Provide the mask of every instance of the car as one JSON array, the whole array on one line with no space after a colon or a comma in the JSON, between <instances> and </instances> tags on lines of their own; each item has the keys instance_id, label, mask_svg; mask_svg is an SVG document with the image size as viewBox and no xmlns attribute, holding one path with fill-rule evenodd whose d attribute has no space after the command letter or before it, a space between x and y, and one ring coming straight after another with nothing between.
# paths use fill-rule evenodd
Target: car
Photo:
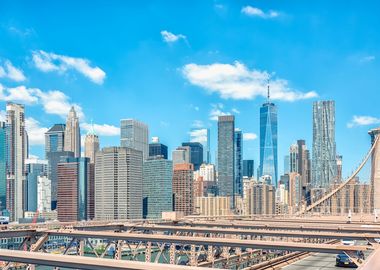
<instances>
[{"instance_id":1,"label":"car","mask_svg":"<svg viewBox=\"0 0 380 270\"><path fill-rule=\"evenodd\" d=\"M351 239L342 239L342 241L341 241L343 245L347 245L351 246L355 245L355 241Z\"/></svg>"},{"instance_id":2,"label":"car","mask_svg":"<svg viewBox=\"0 0 380 270\"><path fill-rule=\"evenodd\" d=\"M341 253L336 256L336 266L341 267L357 267L355 263L350 259L348 255L344 253Z\"/></svg>"}]
</instances>

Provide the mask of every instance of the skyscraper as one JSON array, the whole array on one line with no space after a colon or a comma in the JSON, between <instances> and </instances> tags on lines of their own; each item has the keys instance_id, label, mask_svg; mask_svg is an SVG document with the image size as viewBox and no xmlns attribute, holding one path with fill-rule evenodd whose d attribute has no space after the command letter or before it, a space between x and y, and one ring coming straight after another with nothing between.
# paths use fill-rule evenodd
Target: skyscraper
<instances>
[{"instance_id":1,"label":"skyscraper","mask_svg":"<svg viewBox=\"0 0 380 270\"><path fill-rule=\"evenodd\" d=\"M7 208L10 213L10 220L16 221L20 218L23 218L25 203L24 193L26 176L25 173L25 160L27 157L27 137L25 129L25 125L24 106L19 104L11 103L7 103L6 110L7 134L6 138L7 142L7 196L6 200Z\"/></svg>"},{"instance_id":2,"label":"skyscraper","mask_svg":"<svg viewBox=\"0 0 380 270\"><path fill-rule=\"evenodd\" d=\"M149 144L149 157L161 156L166 159L168 159L168 147L165 145L159 142L159 141L158 137L154 137L154 141L152 137L152 143Z\"/></svg>"},{"instance_id":3,"label":"skyscraper","mask_svg":"<svg viewBox=\"0 0 380 270\"><path fill-rule=\"evenodd\" d=\"M239 129L235 129L234 138L234 147L235 155L234 159L235 165L234 175L235 173L234 190L234 194L236 194L242 196L243 188L242 184L243 174L243 138L242 131Z\"/></svg>"},{"instance_id":4,"label":"skyscraper","mask_svg":"<svg viewBox=\"0 0 380 270\"><path fill-rule=\"evenodd\" d=\"M45 134L45 156L46 158L48 152L59 152L64 151L64 142L65 128L65 124L56 124L48 130Z\"/></svg>"},{"instance_id":5,"label":"skyscraper","mask_svg":"<svg viewBox=\"0 0 380 270\"><path fill-rule=\"evenodd\" d=\"M194 210L193 183L193 164L189 163L185 163L181 164L175 164L173 170L173 183L172 181L173 186L174 202L173 201L175 211L182 212L186 215L192 214Z\"/></svg>"},{"instance_id":6,"label":"skyscraper","mask_svg":"<svg viewBox=\"0 0 380 270\"><path fill-rule=\"evenodd\" d=\"M268 98L266 103L264 103L260 109L260 176L267 176L271 177L272 183L277 188L278 170L277 133L277 109L274 103L270 102L269 85L268 86Z\"/></svg>"},{"instance_id":7,"label":"skyscraper","mask_svg":"<svg viewBox=\"0 0 380 270\"><path fill-rule=\"evenodd\" d=\"M190 142L198 142L202 144L203 148L203 161L207 163L207 164L211 163L210 146L210 130L207 128L195 128L190 131Z\"/></svg>"},{"instance_id":8,"label":"skyscraper","mask_svg":"<svg viewBox=\"0 0 380 270\"><path fill-rule=\"evenodd\" d=\"M38 203L38 191L37 193L38 185L38 177L41 176L47 176L47 160L30 159L26 159L25 163L26 163L27 179L26 183L27 183L27 196L26 208L24 208L28 211L35 212L37 211ZM51 199L51 194L49 196ZM49 203L50 205L50 200Z\"/></svg>"},{"instance_id":9,"label":"skyscraper","mask_svg":"<svg viewBox=\"0 0 380 270\"><path fill-rule=\"evenodd\" d=\"M64 149L65 151L69 151L74 153L74 157L80 157L81 153L81 139L80 134L79 119L73 106L72 106L70 110L67 118L65 131L64 142Z\"/></svg>"},{"instance_id":10,"label":"skyscraper","mask_svg":"<svg viewBox=\"0 0 380 270\"><path fill-rule=\"evenodd\" d=\"M58 190L57 194L58 199L57 204L58 216L58 220L62 222L87 220L89 218L90 192L89 190L90 186L89 159L90 158L85 157L81 158L68 158L64 161L58 164Z\"/></svg>"},{"instance_id":11,"label":"skyscraper","mask_svg":"<svg viewBox=\"0 0 380 270\"><path fill-rule=\"evenodd\" d=\"M147 125L139 121L132 119L121 119L121 147L128 147L133 149L138 150L143 152L143 160L146 160L149 155L149 149L148 145L149 141L149 130Z\"/></svg>"},{"instance_id":12,"label":"skyscraper","mask_svg":"<svg viewBox=\"0 0 380 270\"><path fill-rule=\"evenodd\" d=\"M335 181L337 172L336 161L335 125L335 101L317 101L313 103L313 149L312 156L313 154L312 165L312 187L317 188L328 188Z\"/></svg>"},{"instance_id":13,"label":"skyscraper","mask_svg":"<svg viewBox=\"0 0 380 270\"><path fill-rule=\"evenodd\" d=\"M234 141L235 119L233 115L229 115L225 116L219 116L218 119L218 177L218 184L219 196L234 196L234 168L235 164L234 160L235 152L234 145L235 145Z\"/></svg>"},{"instance_id":14,"label":"skyscraper","mask_svg":"<svg viewBox=\"0 0 380 270\"><path fill-rule=\"evenodd\" d=\"M130 219L142 219L142 186L143 176L142 172L143 160L142 152L131 148L123 147L107 147L96 153L95 176L95 218L99 220Z\"/></svg>"},{"instance_id":15,"label":"skyscraper","mask_svg":"<svg viewBox=\"0 0 380 270\"><path fill-rule=\"evenodd\" d=\"M254 176L254 160L243 160L243 177L248 177L250 178Z\"/></svg>"},{"instance_id":16,"label":"skyscraper","mask_svg":"<svg viewBox=\"0 0 380 270\"><path fill-rule=\"evenodd\" d=\"M162 216L162 212L172 211L173 204L172 199L172 188L173 168L172 161L165 159L160 156L157 156L149 158L144 162L143 167L143 218L154 219L160 219Z\"/></svg>"},{"instance_id":17,"label":"skyscraper","mask_svg":"<svg viewBox=\"0 0 380 270\"><path fill-rule=\"evenodd\" d=\"M306 189L310 188L310 174L311 168L310 153L306 146L305 141L306 140L297 140L298 156L298 172L301 176L302 181L303 193L304 195L306 191Z\"/></svg>"},{"instance_id":18,"label":"skyscraper","mask_svg":"<svg viewBox=\"0 0 380 270\"><path fill-rule=\"evenodd\" d=\"M186 142L182 143L182 146L185 147L187 146L190 147L190 164L191 162L194 166L194 170L198 170L200 166L203 162L203 147L201 143L197 142Z\"/></svg>"},{"instance_id":19,"label":"skyscraper","mask_svg":"<svg viewBox=\"0 0 380 270\"><path fill-rule=\"evenodd\" d=\"M89 130L85 138L85 148L84 155L90 159L90 163L94 164L95 162L96 151L97 153L99 150L99 138L96 134L92 126L91 130Z\"/></svg>"},{"instance_id":20,"label":"skyscraper","mask_svg":"<svg viewBox=\"0 0 380 270\"><path fill-rule=\"evenodd\" d=\"M290 151L289 160L289 172L298 172L299 170L299 160L300 160L299 156L298 145L297 144L293 144L290 146L289 153Z\"/></svg>"},{"instance_id":21,"label":"skyscraper","mask_svg":"<svg viewBox=\"0 0 380 270\"><path fill-rule=\"evenodd\" d=\"M173 149L172 153L173 167L175 164L190 163L191 163L191 150L189 146L182 146L178 147L174 150Z\"/></svg>"},{"instance_id":22,"label":"skyscraper","mask_svg":"<svg viewBox=\"0 0 380 270\"><path fill-rule=\"evenodd\" d=\"M5 122L0 122L0 212L6 209L6 201L7 181L6 172L7 154L6 133L6 126Z\"/></svg>"}]
</instances>

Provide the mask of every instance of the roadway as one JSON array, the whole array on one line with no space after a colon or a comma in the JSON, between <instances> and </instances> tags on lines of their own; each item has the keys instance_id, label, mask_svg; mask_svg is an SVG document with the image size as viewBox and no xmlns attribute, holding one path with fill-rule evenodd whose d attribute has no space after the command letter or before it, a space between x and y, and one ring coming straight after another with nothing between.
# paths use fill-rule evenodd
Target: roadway
<instances>
[{"instance_id":1,"label":"roadway","mask_svg":"<svg viewBox=\"0 0 380 270\"><path fill-rule=\"evenodd\" d=\"M342 269L346 269L344 268L336 267L335 264L335 256L337 255L331 254L326 254L318 253L307 257L288 266L281 268L284 270L317 270Z\"/></svg>"}]
</instances>

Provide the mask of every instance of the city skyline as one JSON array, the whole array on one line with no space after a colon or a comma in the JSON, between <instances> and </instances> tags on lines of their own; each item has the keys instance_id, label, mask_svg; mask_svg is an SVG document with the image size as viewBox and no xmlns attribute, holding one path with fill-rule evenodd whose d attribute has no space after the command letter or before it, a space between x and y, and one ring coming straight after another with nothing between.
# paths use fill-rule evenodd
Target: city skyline
<instances>
[{"instance_id":1,"label":"city skyline","mask_svg":"<svg viewBox=\"0 0 380 270\"><path fill-rule=\"evenodd\" d=\"M70 4L62 8L55 23L50 14L18 1L1 3L4 16L0 22L0 42L5 45L0 49L0 78L2 107L4 112L6 100L25 104L26 124L31 145L30 154L43 158L44 132L55 124L64 123L70 106L74 104L80 118L82 137L90 128L90 119L94 120L94 127L99 135L102 147L119 145L119 120L126 118L135 118L149 125L151 135L160 137L162 143L168 145L169 153L182 143L188 141L190 131L196 125L210 128L211 154L216 152L217 128L214 119L218 114L230 112L236 115L236 127L241 128L245 136L244 159L254 159L257 166L259 158L258 142L259 130L258 108L264 100L263 94L254 94L250 88L245 92L240 91L241 81L230 81L231 93L217 85L210 85L200 79L204 72L215 75L218 70L230 71L253 83L262 82L251 77L251 72L257 71L257 75L272 74L273 87L279 87L279 79L284 79L289 84L287 89L297 89L298 93L306 94L296 97L311 97L315 91L318 97L291 102L285 101L289 95L273 97L278 108L279 126L279 161L283 159L290 145L298 139L305 139L310 150L312 139L312 102L318 100L336 100L336 131L337 153L343 156L343 176L347 175L359 162L352 153L355 140L355 151L364 154L370 142L366 130L377 126L379 112L375 103L377 79L375 75L379 64L377 58L379 39L370 34L379 26L371 7L376 2L371 2L365 7L350 2L346 10L341 10L336 6L331 7L335 18L322 12L324 4L308 9L307 19L302 13L307 9L305 5L288 4L272 1L266 3L238 2L196 2L185 11L174 5L173 9L160 7L149 1L147 10L143 5L135 4L130 8L124 5L122 15L112 6L106 7L115 13L115 20L111 20L99 29L103 36L99 37L95 31L88 31L86 38L79 35L85 29L95 29L80 18L85 7L79 5L72 17L83 23L76 29L70 21L65 26L57 21L68 15ZM199 6L202 14L215 20L226 28L225 33L219 36L221 26L213 24L207 39L198 30L210 22L202 17L190 27L179 17L188 18ZM168 19L149 27L136 17L144 12L153 17L155 7L162 14L170 15ZM283 37L280 31L296 31L297 37L291 36L301 55L296 55L290 45L282 43ZM279 13L272 18L259 17L249 13L248 5L264 11L275 10ZM349 48L344 41L344 37L350 30L361 43ZM38 18L46 15L59 32L46 32L51 26L40 25ZM358 20L357 31L338 21L345 22L352 17ZM110 28L122 32L121 37L107 35L103 30ZM100 53L100 45L92 46L89 41L99 41L107 50L107 55ZM136 21L142 22L143 35L132 27ZM73 35L82 46L73 46L68 43ZM151 112L156 109L157 99L165 101L156 114ZM108 39L118 41L127 46L113 48L117 42L104 42ZM358 15L364 8L367 12L366 19L359 19ZM123 22L128 30L120 31L117 19ZM331 30L324 34L320 31L327 22ZM89 20L99 12L94 8L92 15L84 15ZM48 10L54 10L57 4L49 3ZM275 44L280 42L284 48L276 48ZM124 16L133 11L137 16ZM248 35L235 35L246 30ZM284 170L279 162L279 175ZM303 67L314 66L309 71ZM289 50L290 54L283 54L284 50ZM313 43L317 37L322 41ZM173 14L176 7L179 14ZM48 101L55 101L55 107ZM230 43L224 44L227 37ZM212 163L216 155L212 154Z\"/></svg>"}]
</instances>

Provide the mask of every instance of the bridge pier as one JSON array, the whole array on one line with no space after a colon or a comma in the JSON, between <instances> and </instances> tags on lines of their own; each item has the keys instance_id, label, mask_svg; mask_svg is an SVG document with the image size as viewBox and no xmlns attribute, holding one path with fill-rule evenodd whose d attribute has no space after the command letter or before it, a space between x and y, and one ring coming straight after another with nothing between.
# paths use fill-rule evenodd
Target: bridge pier
<instances>
[{"instance_id":1,"label":"bridge pier","mask_svg":"<svg viewBox=\"0 0 380 270\"><path fill-rule=\"evenodd\" d=\"M380 128L376 128L374 129L373 129L368 132L371 137L371 142L373 146L376 142L376 144L374 147L371 158L372 158L371 163L371 195L372 209L373 209L375 213L380 213L380 144L378 143L378 139L380 132Z\"/></svg>"}]
</instances>

